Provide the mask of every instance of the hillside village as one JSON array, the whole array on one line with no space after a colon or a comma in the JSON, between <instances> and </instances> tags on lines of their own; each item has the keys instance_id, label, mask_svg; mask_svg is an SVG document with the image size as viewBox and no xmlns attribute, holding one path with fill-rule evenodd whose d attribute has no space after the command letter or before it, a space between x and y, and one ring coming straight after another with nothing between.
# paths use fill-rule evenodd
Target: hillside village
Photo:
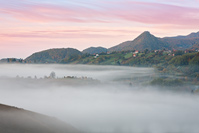
<instances>
[{"instance_id":1,"label":"hillside village","mask_svg":"<svg viewBox=\"0 0 199 133\"><path fill-rule=\"evenodd\" d=\"M127 60L132 59L138 59L138 63L140 58L140 57L147 58L146 54L147 55L150 55L150 59L151 58L155 56L167 56L171 58L170 56L172 56L172 57L184 55L184 54L195 53L199 52L199 50L192 50L194 49L188 50L165 50L166 49L160 50L151 50L145 49L144 51L132 50L127 51L123 51L115 52L117 51L111 52L107 52L88 54L89 53L78 55L73 55L67 58L64 58L60 60L52 60L48 59L48 61L44 59L44 61L34 60L21 59L13 58L8 58L2 59L1 58L0 63L23 63L21 64L30 63L54 63L59 63L66 64L70 63L75 64L91 64L118 65L131 65L124 62ZM135 66L143 64L141 64L133 63L135 64L130 64ZM107 60L112 60L111 62ZM154 65L157 64L156 62ZM51 52L53 50L52 48Z\"/></svg>"},{"instance_id":2,"label":"hillside village","mask_svg":"<svg viewBox=\"0 0 199 133\"><path fill-rule=\"evenodd\" d=\"M147 49L143 50L145 51L140 51L136 50L128 51L114 52L116 51L112 52L108 52L104 53L105 52L99 53L95 53L91 54L87 53L82 55L83 56L90 56L96 59L102 55L120 54L123 53L121 54L125 53L127 57L128 54L128 57L133 57L135 58L142 54L147 53L145 52L150 53L163 53L165 55L174 56L172 57L179 55L181 55L189 53L199 52L199 50L193 50L195 49L188 50L190 49L184 50L164 50L166 49L162 50L154 50L150 51ZM0 60L0 63L24 63L22 64L27 63L53 63L51 62L40 62L32 61L28 61L25 59L19 58L21 59L15 58L4 58ZM53 62L56 63L60 63L58 62Z\"/></svg>"}]
</instances>

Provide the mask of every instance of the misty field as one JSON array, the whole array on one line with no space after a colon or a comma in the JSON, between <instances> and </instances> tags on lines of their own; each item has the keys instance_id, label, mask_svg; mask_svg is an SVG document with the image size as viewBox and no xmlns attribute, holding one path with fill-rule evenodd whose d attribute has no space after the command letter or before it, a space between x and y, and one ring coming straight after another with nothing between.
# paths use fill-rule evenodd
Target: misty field
<instances>
[{"instance_id":1,"label":"misty field","mask_svg":"<svg viewBox=\"0 0 199 133\"><path fill-rule=\"evenodd\" d=\"M151 85L152 81L160 76L154 68L123 67L119 66L71 65L34 65L0 64L0 70L0 102L4 104L10 105L55 117L70 124L82 131L93 133L169 133L199 133L199 95L191 92L198 87L193 85L173 86L159 86Z\"/></svg>"}]
</instances>

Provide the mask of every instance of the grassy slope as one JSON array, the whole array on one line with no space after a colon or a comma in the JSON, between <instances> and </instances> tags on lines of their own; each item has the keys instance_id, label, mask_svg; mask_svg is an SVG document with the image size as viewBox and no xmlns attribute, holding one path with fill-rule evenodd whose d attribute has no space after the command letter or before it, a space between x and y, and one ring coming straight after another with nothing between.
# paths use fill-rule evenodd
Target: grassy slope
<instances>
[{"instance_id":1,"label":"grassy slope","mask_svg":"<svg viewBox=\"0 0 199 133\"><path fill-rule=\"evenodd\" d=\"M73 127L62 122L54 118L39 114L28 111L14 107L9 106L1 104L0 105L0 132L3 133L75 133L80 132L74 128Z\"/></svg>"}]
</instances>

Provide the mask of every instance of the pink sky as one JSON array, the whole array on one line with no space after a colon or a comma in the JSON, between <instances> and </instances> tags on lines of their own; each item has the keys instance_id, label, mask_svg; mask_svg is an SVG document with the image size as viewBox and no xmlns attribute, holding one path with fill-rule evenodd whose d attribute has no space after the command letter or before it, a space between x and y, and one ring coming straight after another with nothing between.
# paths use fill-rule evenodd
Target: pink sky
<instances>
[{"instance_id":1,"label":"pink sky","mask_svg":"<svg viewBox=\"0 0 199 133\"><path fill-rule=\"evenodd\" d=\"M101 46L109 48L127 40L132 40L141 33L145 31L149 31L153 34L158 37L182 35L188 34L192 32L197 32L199 27L199 1L195 0L191 1L185 0L181 1L181 0L168 1L162 0L143 0L139 1L127 0L109 0L105 1L95 0L85 0L84 2L77 0L71 2L67 2L63 0L20 0L12 0L6 1L0 0L0 29L1 27L0 36L1 41L0 54L0 58L10 57L25 58L35 52L51 48L66 48L70 47L82 50L91 46Z\"/></svg>"}]
</instances>

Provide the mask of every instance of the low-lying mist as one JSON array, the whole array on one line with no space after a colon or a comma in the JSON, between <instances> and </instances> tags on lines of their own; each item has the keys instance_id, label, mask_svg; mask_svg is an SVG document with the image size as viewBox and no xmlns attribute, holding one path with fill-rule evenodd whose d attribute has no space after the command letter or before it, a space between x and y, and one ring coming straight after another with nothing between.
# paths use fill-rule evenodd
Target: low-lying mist
<instances>
[{"instance_id":1,"label":"low-lying mist","mask_svg":"<svg viewBox=\"0 0 199 133\"><path fill-rule=\"evenodd\" d=\"M0 84L0 102L4 104L15 106L55 117L64 121L83 131L93 133L165 133L172 132L179 133L199 133L199 96L187 91L172 91L172 87L161 87L148 85L146 84L158 75L153 68L115 67L117 66L98 66L76 65L0 65L0 77L1 75ZM48 76L53 70L56 74L55 79L51 78L43 78L44 76Z\"/></svg>"}]
</instances>

